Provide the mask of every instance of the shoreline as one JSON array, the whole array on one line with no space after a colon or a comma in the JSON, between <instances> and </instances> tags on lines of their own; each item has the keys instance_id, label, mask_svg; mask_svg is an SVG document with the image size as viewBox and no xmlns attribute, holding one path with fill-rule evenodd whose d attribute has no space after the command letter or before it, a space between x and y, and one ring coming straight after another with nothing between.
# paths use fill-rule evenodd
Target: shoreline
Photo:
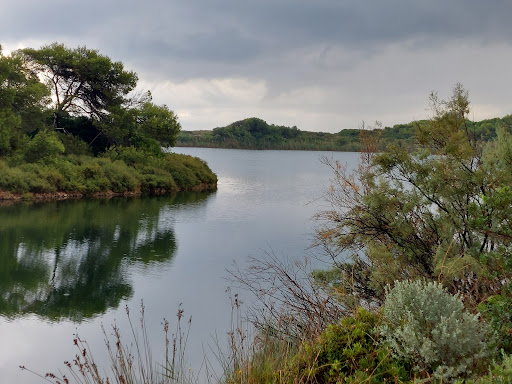
<instances>
[{"instance_id":1,"label":"shoreline","mask_svg":"<svg viewBox=\"0 0 512 384\"><path fill-rule=\"evenodd\" d=\"M106 199L114 197L158 196L162 196L178 192L190 192L213 191L217 190L217 183L212 184L202 183L191 188L183 189L155 189L148 193L138 190L121 192L105 191L88 194L70 191L62 191L39 193L35 192L17 193L6 191L0 191L0 205L11 203L26 202L36 202L57 201L87 198L100 199Z\"/></svg>"}]
</instances>

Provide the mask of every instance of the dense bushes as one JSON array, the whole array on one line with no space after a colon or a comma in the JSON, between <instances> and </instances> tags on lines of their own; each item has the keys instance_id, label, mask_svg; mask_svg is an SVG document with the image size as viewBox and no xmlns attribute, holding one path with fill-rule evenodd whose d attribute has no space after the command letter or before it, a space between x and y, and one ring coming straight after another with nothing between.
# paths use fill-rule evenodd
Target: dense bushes
<instances>
[{"instance_id":1,"label":"dense bushes","mask_svg":"<svg viewBox=\"0 0 512 384\"><path fill-rule=\"evenodd\" d=\"M460 298L451 294L439 284L418 280L397 282L392 290L388 286L385 305L378 310L370 311L361 307L341 318L339 322L328 325L320 335L302 341L296 344L260 327L257 339L261 341L243 370L229 376L226 382L257 383L445 383L455 382L478 383L512 383L512 357L502 349L500 355L498 348L503 345L505 332L501 329L495 334L484 320L477 315L467 312ZM491 300L494 310L494 322L500 324L504 315L511 312L510 307L498 306L506 302L502 299Z\"/></svg>"},{"instance_id":2,"label":"dense bushes","mask_svg":"<svg viewBox=\"0 0 512 384\"><path fill-rule=\"evenodd\" d=\"M512 297L506 295L510 289L507 289L504 294L492 296L485 301L479 304L478 309L479 311L488 322L491 328L496 332L497 338L497 347L504 350L508 354L512 353Z\"/></svg>"},{"instance_id":3,"label":"dense bushes","mask_svg":"<svg viewBox=\"0 0 512 384\"><path fill-rule=\"evenodd\" d=\"M399 382L410 379L407 364L391 359L391 351L384 345L379 344L379 333L378 328L379 316L360 307L353 315L342 318L339 323L329 325L319 338L310 343L305 343L292 361L292 368L295 372L294 377L301 377L300 382L309 383L357 383L366 382L370 383L393 382Z\"/></svg>"},{"instance_id":4,"label":"dense bushes","mask_svg":"<svg viewBox=\"0 0 512 384\"><path fill-rule=\"evenodd\" d=\"M0 161L0 190L18 194L48 194L59 192L83 195L139 193L152 194L159 194L171 191L211 188L215 186L217 181L216 177L204 162L190 156L174 154L163 154L159 157L146 156L142 151L131 148L125 148L121 151L110 151L103 157L76 156L42 155L43 151L35 152L33 158L34 162L17 164L16 158L11 159L11 165L7 160Z\"/></svg>"}]
</instances>

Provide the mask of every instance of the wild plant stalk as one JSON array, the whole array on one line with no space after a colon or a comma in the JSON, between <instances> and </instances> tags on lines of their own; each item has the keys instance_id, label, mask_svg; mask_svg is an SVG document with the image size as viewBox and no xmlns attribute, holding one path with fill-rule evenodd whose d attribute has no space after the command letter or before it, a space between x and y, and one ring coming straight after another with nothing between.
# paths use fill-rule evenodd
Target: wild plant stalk
<instances>
[{"instance_id":1,"label":"wild plant stalk","mask_svg":"<svg viewBox=\"0 0 512 384\"><path fill-rule=\"evenodd\" d=\"M228 289L229 296L231 303L230 329L227 333L227 349L221 347L222 343L215 339L216 349L214 352L216 358L222 369L224 375L216 378L216 382L229 384L244 383L253 383L268 382L267 378L273 374L273 370L268 370L268 362L273 361L278 361L277 357L271 353L269 348L270 344L269 339L261 344L263 332L256 331L256 336L253 336L254 327L242 314L243 307L238 294L231 295L231 289ZM260 347L266 348L266 354L260 353ZM266 362L262 361L262 355L268 358Z\"/></svg>"},{"instance_id":2,"label":"wild plant stalk","mask_svg":"<svg viewBox=\"0 0 512 384\"><path fill-rule=\"evenodd\" d=\"M180 304L180 306L176 315L177 319L175 332L172 336L172 353L169 359L169 347L170 341L168 336L169 326L168 321L164 319L164 328L166 348L165 358L164 375L167 379L171 380L170 383L185 383L194 381L190 369L186 370L186 358L185 354L192 321L192 317L190 317L187 323L188 325L186 331L183 331L181 327L181 322L184 312Z\"/></svg>"},{"instance_id":3,"label":"wild plant stalk","mask_svg":"<svg viewBox=\"0 0 512 384\"><path fill-rule=\"evenodd\" d=\"M249 308L248 318L244 319L241 315L241 304L238 295L230 296L232 303L231 330L228 334L228 353L220 358L225 373L223 382L230 384L239 383L279 383L304 382L308 377L295 377L296 372L290 369L292 357L296 354L302 343L317 338L329 324L334 323L349 312L348 308L334 298L322 285L317 283L311 272L308 260L289 260L278 257L272 252L266 252L261 258L251 259L249 268L241 269L236 266L230 271L230 280L238 287L247 291L256 298L256 304ZM248 329L253 329L253 336L249 333Z\"/></svg>"},{"instance_id":4,"label":"wild plant stalk","mask_svg":"<svg viewBox=\"0 0 512 384\"><path fill-rule=\"evenodd\" d=\"M249 292L257 299L257 303L250 313L251 321L257 328L265 328L277 335L286 336L287 339L299 342L304 338L310 338L321 333L328 324L335 323L344 315L351 311L344 304L337 300L314 279L308 260L290 260L279 258L272 252L266 252L260 259L250 258L251 266L241 271L236 265L229 271L231 281L239 287Z\"/></svg>"},{"instance_id":5,"label":"wild plant stalk","mask_svg":"<svg viewBox=\"0 0 512 384\"><path fill-rule=\"evenodd\" d=\"M177 313L177 319L175 332L172 336L172 351L169 355L170 340L168 336L169 326L168 321L164 319L165 351L165 361L158 363L154 362L145 319L145 306L141 303L140 321L139 328L135 327L130 316L130 310L126 306L126 311L131 333L131 343L125 343L122 339L120 330L115 324L111 326L113 333L109 336L102 325L102 331L105 338L105 344L110 359L109 364L101 369L95 361L94 354L90 349L88 343L76 334L73 341L77 351L72 361L64 361L66 374L60 370L56 373L50 372L43 375L21 365L21 369L32 373L49 383L56 384L159 384L192 383L197 381L191 370L186 368L186 361L185 352L191 325L190 317L186 331L182 330L181 323L184 311L180 307ZM106 373L110 368L111 374Z\"/></svg>"}]
</instances>

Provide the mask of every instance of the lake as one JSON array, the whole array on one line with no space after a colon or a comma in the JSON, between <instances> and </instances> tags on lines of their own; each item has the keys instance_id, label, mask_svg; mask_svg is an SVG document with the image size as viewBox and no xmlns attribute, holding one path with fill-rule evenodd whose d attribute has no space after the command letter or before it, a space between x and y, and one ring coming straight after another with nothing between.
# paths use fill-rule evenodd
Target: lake
<instances>
[{"instance_id":1,"label":"lake","mask_svg":"<svg viewBox=\"0 0 512 384\"><path fill-rule=\"evenodd\" d=\"M63 362L74 358L73 335L77 333L86 340L99 362L106 357L102 324L110 335L114 322L127 337L129 330L125 310L129 307L134 324L138 324L140 302L144 301L146 322L156 361L165 348L162 328L163 318L170 320L172 333L176 313L181 303L186 321L192 315L191 329L187 347L189 366L199 372L204 352L210 349L215 334L221 342L229 329L231 304L226 290L229 286L226 270L235 261L243 266L249 256L257 257L270 250L279 256L301 259L308 254L315 224L311 217L317 212L328 207L322 197L333 171L319 161L322 156L332 157L352 167L357 163L358 154L303 151L254 151L194 148L173 148L174 152L190 154L204 159L218 176L218 190L210 193L185 192L163 197L65 201L0 206L0 382L40 383L41 379L19 369L20 364L40 373L65 371Z\"/></svg>"}]
</instances>

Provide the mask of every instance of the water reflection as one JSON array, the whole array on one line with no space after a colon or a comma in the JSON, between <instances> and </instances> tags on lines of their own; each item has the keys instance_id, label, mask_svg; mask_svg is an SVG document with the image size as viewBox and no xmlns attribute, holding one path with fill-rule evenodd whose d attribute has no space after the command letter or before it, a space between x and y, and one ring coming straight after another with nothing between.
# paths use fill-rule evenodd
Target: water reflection
<instances>
[{"instance_id":1,"label":"water reflection","mask_svg":"<svg viewBox=\"0 0 512 384\"><path fill-rule=\"evenodd\" d=\"M64 319L76 321L91 318L119 305L120 301L131 296L134 292L129 279L130 268L142 265L146 266L167 264L171 262L177 248L172 211L178 205L185 204L197 207L204 204L209 194L190 192L165 197L143 198L117 198L109 200L60 201L41 204L0 206L0 314L10 318L33 313L53 321Z\"/></svg>"}]
</instances>

